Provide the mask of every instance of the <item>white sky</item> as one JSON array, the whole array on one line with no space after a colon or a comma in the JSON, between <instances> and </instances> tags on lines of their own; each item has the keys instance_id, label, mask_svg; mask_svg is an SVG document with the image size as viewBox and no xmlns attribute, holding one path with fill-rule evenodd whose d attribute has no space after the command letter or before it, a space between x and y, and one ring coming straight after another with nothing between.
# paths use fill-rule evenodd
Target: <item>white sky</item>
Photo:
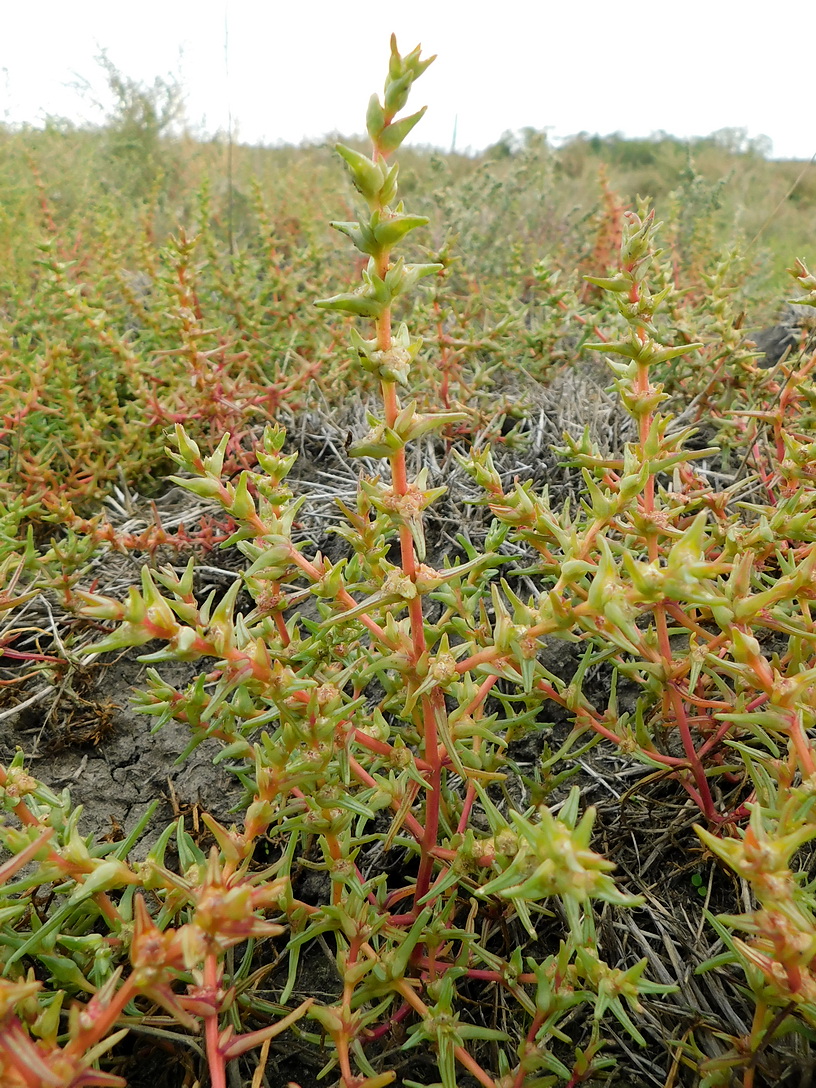
<instances>
[{"instance_id":1,"label":"white sky","mask_svg":"<svg viewBox=\"0 0 816 1088\"><path fill-rule=\"evenodd\" d=\"M456 124L456 149L482 149L507 131L529 126L563 137L581 131L646 136L661 129L679 137L705 135L724 127L746 128L750 137L769 136L775 157L809 159L816 151L816 115L813 108L813 44L816 39L816 1L800 0L634 0L628 5L605 0L220 0L4 0L0 44L0 120L38 122L48 113L91 122L102 118L70 85L83 78L104 98L105 80L94 58L103 48L123 75L149 83L158 75L177 74L185 88L188 120L203 132L225 131L230 108L242 142L297 142L335 132L362 132L368 97L383 86L392 29L403 53L422 41L423 53L439 57L415 87L409 107L430 106L414 140L450 148ZM225 67L225 22L228 27L229 78Z\"/></svg>"}]
</instances>

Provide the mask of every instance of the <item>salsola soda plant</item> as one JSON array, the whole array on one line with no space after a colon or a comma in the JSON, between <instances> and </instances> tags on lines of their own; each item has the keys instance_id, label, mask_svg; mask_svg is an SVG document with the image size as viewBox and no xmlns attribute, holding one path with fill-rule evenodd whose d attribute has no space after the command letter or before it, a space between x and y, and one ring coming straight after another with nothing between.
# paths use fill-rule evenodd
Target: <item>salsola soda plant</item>
<instances>
[{"instance_id":1,"label":"salsola soda plant","mask_svg":"<svg viewBox=\"0 0 816 1088\"><path fill-rule=\"evenodd\" d=\"M361 480L357 503L337 528L349 552L337 564L292 542L298 505L284 482L295 458L283 452L284 434L270 426L256 452L259 471L243 471L235 484L220 480L228 435L207 459L179 425L175 458L185 473L181 486L220 505L239 526L231 538L250 561L243 579L220 599L196 600L192 564L184 573L144 571L125 604L84 592L84 616L118 624L94 649L98 653L161 641L148 661L212 659L217 663L186 691L176 691L154 670L140 707L161 723L175 717L190 726L190 749L206 737L216 737L248 797L241 830L207 821L218 843L205 858L180 825L170 827L140 866L126 861L133 834L113 852L87 848L66 805L16 766L5 772L5 797L20 826L3 828L4 844L16 854L5 876L32 860L37 871L11 884L10 915L17 919L31 890L53 881L61 898L44 925L7 939L3 1070L10 1083L116 1084L119 1078L97 1071L98 1060L145 1001L161 1005L186 1029L203 1025L212 1084L224 1085L226 1062L297 1023L301 1038L330 1046L327 1068L337 1067L343 1088L378 1088L397 1079L388 1056L395 1040L433 1054L445 1088L465 1071L485 1086L579 1082L603 1066L601 1021L610 1013L638 1040L630 1013L655 986L643 979L643 962L625 971L602 962L594 939L594 901L629 907L638 901L617 889L606 860L591 849L592 809L581 814L576 790L555 816L545 806L517 807L501 789L509 771L506 734L517 723L519 699L527 721L554 690L536 656L540 632L508 584L495 583L507 527L495 526L481 555L463 538L463 556L436 568L427 563L423 513L441 492L407 470L406 448L460 419L454 412L422 413L398 397L421 345L405 325L391 326L394 304L421 279L439 274L440 265L405 263L393 250L426 220L407 213L397 198L398 168L391 158L423 112L399 119L413 83L430 63L416 50L402 57L393 41L384 97L371 100L367 120L373 155L339 147L363 203L358 221L335 224L368 259L359 287L320 302L321 308L369 319L371 334L350 333L361 365L379 379L384 409L350 453L382 459L388 474ZM332 944L341 987L335 1000L289 1007L300 965L318 941ZM274 1005L224 971L227 949L241 944L244 964L261 964L284 933L286 970ZM314 905L296 898L291 877L301 863L326 874L326 900ZM62 996L41 1010L36 977L21 970L28 956L59 979ZM564 926L556 952L542 952L537 932L557 900ZM576 1050L564 1028L584 1004L594 1025ZM59 1002L84 990L91 1001L73 1006L68 1036L60 1033ZM498 1027L483 1000L486 986L505 1011ZM255 602L249 613L234 613L242 584ZM375 862L391 850L403 858L394 874ZM171 837L180 856L178 873L164 865ZM270 842L275 860L260 868L255 855ZM271 1024L235 1034L248 1016Z\"/></svg>"},{"instance_id":2,"label":"salsola soda plant","mask_svg":"<svg viewBox=\"0 0 816 1088\"><path fill-rule=\"evenodd\" d=\"M662 782L695 809L699 841L751 887L758 909L710 920L724 951L700 970L740 964L756 1006L750 1031L705 1050L696 1024L670 1044L676 1067L694 1067L707 1087L729 1084L735 1070L748 1085L776 1040L814 1027L816 939L812 888L793 872L795 851L812 836L814 631L810 603L814 574L809 374L814 361L790 362L776 377L777 406L744 408L744 419L762 418L770 443L751 431L758 484L740 508L741 480L718 492L694 463L717 451L686 448L692 430L672 420L657 373L676 364L675 383L706 386L693 364L700 342L667 343L659 311L673 295L655 248L655 218L644 207L623 217L620 268L591 280L613 318L594 347L606 356L635 437L618 453L603 452L586 436L568 440L561 456L582 473L582 495L559 509L529 480L505 484L488 447L458 455L494 518L481 550L463 533L456 551L432 563L427 510L442 496L426 469L409 473L409 451L450 439L464 413L426 410L404 396L423 345L393 314L422 280L444 285L442 264L408 262L395 251L427 221L403 209L393 157L423 112L398 117L429 60L399 53L393 40L384 95L372 99L366 118L373 154L338 147L360 199L357 219L334 224L363 255L360 283L317 304L347 320L353 357L380 388L382 407L348 453L380 461L333 528L346 553L334 562L296 535L299 500L286 483L294 462L281 427L268 426L254 453L257 467L225 475L229 434L207 456L179 422L171 455L183 472L174 481L228 515L248 567L225 595L196 593L196 569L149 568L124 602L64 584L65 602L80 600L84 618L113 625L95 653L152 645L143 661L207 662L191 685L178 690L155 668L136 704L160 726L174 719L189 728L188 753L209 738L245 790L240 821L230 828L204 817L215 843L205 855L179 820L167 828L140 864L128 859L151 814L114 845L83 840L68 794L57 795L25 771L21 756L1 771L5 891L0 906L0 1080L13 1086L123 1084L111 1061L128 1029L152 1029L160 1007L167 1042L202 1031L198 1048L215 1088L226 1086L233 1060L260 1086L273 1041L287 1031L325 1055L324 1073L342 1088L380 1088L390 1083L529 1088L590 1083L616 1064L607 1041L620 1029L638 1046L645 1003L673 989L647 979L646 960L613 966L601 954L595 909L617 916L643 903L615 880L612 864L592 846L595 811L562 786L579 757L600 744L646 769L645 782ZM510 743L526 731L546 733L553 705L572 723L569 734L525 780L511 757ZM328 948L336 975L335 991L295 1000L310 967ZM574 646L576 666L558 671L546 646ZM302 871L316 873L317 895L298 890Z\"/></svg>"}]
</instances>

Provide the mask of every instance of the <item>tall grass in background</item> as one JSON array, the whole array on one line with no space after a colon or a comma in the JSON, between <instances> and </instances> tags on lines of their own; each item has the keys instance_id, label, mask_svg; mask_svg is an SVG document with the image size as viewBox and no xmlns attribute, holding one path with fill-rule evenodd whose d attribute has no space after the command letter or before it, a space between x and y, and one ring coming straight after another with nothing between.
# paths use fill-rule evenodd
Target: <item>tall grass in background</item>
<instances>
[{"instance_id":1,"label":"tall grass in background","mask_svg":"<svg viewBox=\"0 0 816 1088\"><path fill-rule=\"evenodd\" d=\"M336 202L329 153L325 148L235 148L229 179L223 142L202 143L171 128L178 117L178 88L162 80L147 89L107 68L117 105L106 127L87 131L53 120L42 130L0 128L3 203L0 218L3 302L0 350L13 364L0 385L6 497L19 492L29 505L95 502L121 474L148 490L163 464L163 428L184 416L198 437L216 443L222 431L271 417L284 401L293 408L317 391L330 402L350 389L330 334L315 325L301 299L337 278L341 260L336 239L324 226ZM556 151L539 132L528 131L473 157L410 149L404 153L403 190L430 221L423 247L449 270L445 299L417 317L425 335L447 338L444 355L469 371L464 399L490 384L485 377L495 362L542 377L553 359L564 358L564 338L593 320L579 309L591 301L580 275L612 267L620 237L620 213L648 192L665 218L676 286L695 302L707 291L704 274L740 241L742 259L729 270L736 319L749 329L769 320L786 294L783 271L800 240L815 237L816 193L812 175L805 174L787 200L793 165L766 161L756 150L721 136L686 147L668 137L638 142L577 137ZM55 419L47 402L69 386L77 390L77 413ZM189 362L200 375L192 385L179 380ZM353 195L348 189L344 214L352 215ZM443 397L450 399L450 375L443 384Z\"/></svg>"}]
</instances>

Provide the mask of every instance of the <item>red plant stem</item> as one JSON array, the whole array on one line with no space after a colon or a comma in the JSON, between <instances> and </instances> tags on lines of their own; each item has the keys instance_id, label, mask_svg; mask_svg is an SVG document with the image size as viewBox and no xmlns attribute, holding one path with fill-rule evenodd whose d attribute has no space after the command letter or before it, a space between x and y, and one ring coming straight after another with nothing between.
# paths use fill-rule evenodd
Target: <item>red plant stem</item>
<instances>
[{"instance_id":1,"label":"red plant stem","mask_svg":"<svg viewBox=\"0 0 816 1088\"><path fill-rule=\"evenodd\" d=\"M440 809L442 761L438 746L437 715L447 714L440 689L436 688L420 700L424 759L428 765L425 828L421 843L421 855L414 906L428 891L434 863L431 851L437 844ZM411 663L414 667L427 650L424 628L424 613L421 595L417 594L408 604L413 659ZM403 521L399 526L402 571L413 582L418 571L413 538L407 524ZM390 456L393 494L398 498L404 498L409 492L405 451L403 447ZM394 428L400 408L395 381L383 379L381 383L385 425ZM386 354L392 347L391 309L388 305L375 322L377 349ZM390 252L384 249L377 257L377 275L384 279L390 264ZM418 686L415 676L409 679L409 690ZM385 157L379 147L375 146L375 159Z\"/></svg>"},{"instance_id":2,"label":"red plant stem","mask_svg":"<svg viewBox=\"0 0 816 1088\"><path fill-rule=\"evenodd\" d=\"M354 868L356 877L362 887L365 883L365 879L359 867L355 864ZM376 897L372 891L367 892L367 899L374 907L378 907L378 902Z\"/></svg>"},{"instance_id":3,"label":"red plant stem","mask_svg":"<svg viewBox=\"0 0 816 1088\"><path fill-rule=\"evenodd\" d=\"M704 766L695 747L683 699L672 682L669 686L669 694L675 719L687 759L694 778L701 804L701 809L707 818L713 822L717 822L717 813L711 793ZM663 621L665 625L665 615Z\"/></svg>"},{"instance_id":4,"label":"red plant stem","mask_svg":"<svg viewBox=\"0 0 816 1088\"><path fill-rule=\"evenodd\" d=\"M334 862L342 860L342 851L337 836L330 831L325 833L325 838L328 848L330 856ZM344 897L344 890L341 881L331 880L332 900L332 905L336 907L340 905Z\"/></svg>"},{"instance_id":5,"label":"red plant stem","mask_svg":"<svg viewBox=\"0 0 816 1088\"><path fill-rule=\"evenodd\" d=\"M475 801L476 793L475 783L470 781L467 787L466 794L457 828L457 834L464 834L468 826L473 805Z\"/></svg>"},{"instance_id":6,"label":"red plant stem","mask_svg":"<svg viewBox=\"0 0 816 1088\"><path fill-rule=\"evenodd\" d=\"M468 978L508 985L508 979L500 972L487 969L469 968L464 972ZM416 963L420 968L437 974L443 974L454 966L451 962L441 961L427 957L419 957ZM530 985L537 983L537 976L533 973L524 973L514 977L513 981L521 984Z\"/></svg>"},{"instance_id":7,"label":"red plant stem","mask_svg":"<svg viewBox=\"0 0 816 1088\"><path fill-rule=\"evenodd\" d=\"M276 610L274 614L274 621L280 638L284 646L288 647L290 643L290 637L286 625L285 619L282 613ZM279 585L276 583L274 587L276 591Z\"/></svg>"},{"instance_id":8,"label":"red plant stem","mask_svg":"<svg viewBox=\"0 0 816 1088\"><path fill-rule=\"evenodd\" d=\"M107 1005L101 1006L97 998L92 998L86 1011L92 1010L92 1015L84 1017L89 1026L80 1031L76 1036L67 1043L64 1049L66 1055L79 1056L83 1054L108 1034L126 1006L137 995L138 990L133 980L134 975L126 979Z\"/></svg>"},{"instance_id":9,"label":"red plant stem","mask_svg":"<svg viewBox=\"0 0 816 1088\"><path fill-rule=\"evenodd\" d=\"M0 887L8 880L21 868L33 860L41 848L45 845L55 832L55 828L45 828L36 839L10 859L0 865Z\"/></svg>"},{"instance_id":10,"label":"red plant stem","mask_svg":"<svg viewBox=\"0 0 816 1088\"><path fill-rule=\"evenodd\" d=\"M638 360L635 382L635 393L645 397L650 391L649 364ZM646 483L643 499L644 510L648 516L654 513L654 505L655 485L654 474L650 473ZM653 420L652 412L644 412L639 419L639 436L642 452L644 451ZM640 289L637 281L633 278L629 294L629 302L636 308L640 300ZM654 561L657 557L657 536L651 532L648 541L650 560ZM638 327L636 333L641 345L645 345L648 335L646 328ZM624 269L631 274L635 269L635 264L625 264Z\"/></svg>"},{"instance_id":11,"label":"red plant stem","mask_svg":"<svg viewBox=\"0 0 816 1088\"><path fill-rule=\"evenodd\" d=\"M98 905L108 921L119 927L122 923L122 918L120 913L106 892L98 892L93 895L94 902Z\"/></svg>"},{"instance_id":12,"label":"red plant stem","mask_svg":"<svg viewBox=\"0 0 816 1088\"><path fill-rule=\"evenodd\" d=\"M686 756L695 781L696 788L695 792L702 811L710 821L716 822L717 814L704 768L693 741L684 703L674 682L669 684L669 694L674 718L677 724ZM668 634L666 611L661 602L653 606L660 654L666 675L672 676L673 655ZM651 391L649 372L649 363L638 360L634 386L636 394L646 397ZM643 511L651 520L655 512L655 473L649 473L643 495ZM646 444L652 427L653 415L651 411L641 413L639 420L639 436L641 448L641 456L645 459ZM659 557L658 530L652 521L652 528L648 531L647 545L650 562L656 563ZM629 293L629 302L635 307L640 301L640 289L637 280L633 279ZM637 328L636 335L644 346L648 338L647 329L641 326ZM634 273L636 265L624 265L627 272Z\"/></svg>"},{"instance_id":13,"label":"red plant stem","mask_svg":"<svg viewBox=\"0 0 816 1088\"><path fill-rule=\"evenodd\" d=\"M419 912L419 901L428 893L435 860L432 852L437 845L440 813L442 761L439 754L436 725L436 711L438 706L440 715L446 713L441 691L436 687L430 696L424 696L422 700L425 722L431 727L426 731L424 748L426 760L433 761L432 769L428 783L425 819L425 834L421 843L421 856L417 879L414 903L415 912Z\"/></svg>"},{"instance_id":14,"label":"red plant stem","mask_svg":"<svg viewBox=\"0 0 816 1088\"><path fill-rule=\"evenodd\" d=\"M341 1016L343 1028L335 1034L334 1040L337 1051L342 1077L341 1083L344 1088L351 1088L355 1082L351 1067L349 1051L350 1035L350 1030L353 1023L352 1002L354 990L354 982L349 979L347 970L344 984L341 1005L342 1009ZM359 935L351 938L345 966L350 969L355 966L363 939Z\"/></svg>"},{"instance_id":15,"label":"red plant stem","mask_svg":"<svg viewBox=\"0 0 816 1088\"><path fill-rule=\"evenodd\" d=\"M217 1008L213 1005L211 1013L204 1017L205 1025L205 1040L208 1064L211 1080L211 1088L226 1088L226 1074L224 1057L220 1050L218 1043L218 1015ZM217 994L219 986L218 966L215 952L210 950L206 953L204 961L204 988L212 995Z\"/></svg>"},{"instance_id":16,"label":"red plant stem","mask_svg":"<svg viewBox=\"0 0 816 1088\"><path fill-rule=\"evenodd\" d=\"M411 927L416 920L417 914L413 910L409 913L389 916L389 924L396 927ZM414 890L414 888L406 889L410 895Z\"/></svg>"},{"instance_id":17,"label":"red plant stem","mask_svg":"<svg viewBox=\"0 0 816 1088\"><path fill-rule=\"evenodd\" d=\"M417 841L422 842L425 836L425 830L411 813L405 813L403 819L405 825ZM369 786L377 787L377 783L374 778L367 773L354 758L349 756L349 766L352 771L359 780ZM399 800L395 798L391 802L391 806L395 811L399 809Z\"/></svg>"},{"instance_id":18,"label":"red plant stem","mask_svg":"<svg viewBox=\"0 0 816 1088\"><path fill-rule=\"evenodd\" d=\"M457 1045L454 1049L454 1054L462 1066L466 1069L486 1088L497 1088L496 1082L471 1056L463 1047ZM398 982L395 987L409 1004L425 1019L429 1018L430 1010L416 993L407 980L403 979Z\"/></svg>"},{"instance_id":19,"label":"red plant stem","mask_svg":"<svg viewBox=\"0 0 816 1088\"><path fill-rule=\"evenodd\" d=\"M608 338L601 330L593 325L593 335L597 337L601 342L607 342ZM588 324L588 319L582 315L576 312L570 315L583 325ZM570 312L567 303L560 299L557 302L557 307L566 313Z\"/></svg>"},{"instance_id":20,"label":"red plant stem","mask_svg":"<svg viewBox=\"0 0 816 1088\"><path fill-rule=\"evenodd\" d=\"M396 889L388 893L385 900L385 907L390 910L395 904L413 894L414 889L414 885L408 885L402 888Z\"/></svg>"},{"instance_id":21,"label":"red plant stem","mask_svg":"<svg viewBox=\"0 0 816 1088\"><path fill-rule=\"evenodd\" d=\"M373 738L360 729L355 729L354 734L354 739L364 747L390 760L397 756L396 750L391 746L385 742ZM429 764L416 756L413 761L416 767L421 770L426 771L431 769Z\"/></svg>"},{"instance_id":22,"label":"red plant stem","mask_svg":"<svg viewBox=\"0 0 816 1088\"><path fill-rule=\"evenodd\" d=\"M710 646L722 636L714 636L711 632L706 630L688 616L679 605L674 602L664 601L663 606L666 611L675 621L694 633L701 639Z\"/></svg>"},{"instance_id":23,"label":"red plant stem","mask_svg":"<svg viewBox=\"0 0 816 1088\"><path fill-rule=\"evenodd\" d=\"M704 804L700 795L691 783L681 778L680 783L702 813L704 810ZM712 818L712 822L717 823L726 822L715 814Z\"/></svg>"},{"instance_id":24,"label":"red plant stem","mask_svg":"<svg viewBox=\"0 0 816 1088\"><path fill-rule=\"evenodd\" d=\"M791 710L788 715L789 721L789 727L788 732L799 760L803 775L812 779L816 774L816 765L814 761L813 751L808 738L803 728L801 720L795 710Z\"/></svg>"},{"instance_id":25,"label":"red plant stem","mask_svg":"<svg viewBox=\"0 0 816 1088\"><path fill-rule=\"evenodd\" d=\"M526 1038L526 1044L528 1049L532 1050L535 1045L535 1037L544 1021L545 1017L543 1013L537 1012L527 1033ZM511 1088L523 1088L526 1072L523 1058L522 1058Z\"/></svg>"},{"instance_id":26,"label":"red plant stem","mask_svg":"<svg viewBox=\"0 0 816 1088\"><path fill-rule=\"evenodd\" d=\"M732 727L733 722L727 721L722 723L716 731L702 746L697 753L698 758L702 760L705 755L713 748L717 746L722 739L729 731Z\"/></svg>"},{"instance_id":27,"label":"red plant stem","mask_svg":"<svg viewBox=\"0 0 816 1088\"><path fill-rule=\"evenodd\" d=\"M495 675L491 675L485 679L476 694L474 698L464 711L464 716L473 716L481 707L485 699L499 678Z\"/></svg>"},{"instance_id":28,"label":"red plant stem","mask_svg":"<svg viewBox=\"0 0 816 1088\"><path fill-rule=\"evenodd\" d=\"M728 712L733 709L732 704L721 700L709 699L698 696L686 689L681 693L684 701L699 709ZM702 718L709 719L711 715L703 715ZM685 671L685 663L682 663Z\"/></svg>"},{"instance_id":29,"label":"red plant stem","mask_svg":"<svg viewBox=\"0 0 816 1088\"><path fill-rule=\"evenodd\" d=\"M366 1042L374 1041L384 1036L397 1024L404 1020L411 1010L411 1006L407 1002L403 1002L394 1014L388 1020L374 1028L366 1029L362 1035L362 1039Z\"/></svg>"},{"instance_id":30,"label":"red plant stem","mask_svg":"<svg viewBox=\"0 0 816 1088\"><path fill-rule=\"evenodd\" d=\"M456 670L459 675L463 675L481 664L489 664L495 662L498 658L508 656L503 654L495 647L488 647L475 653L457 664Z\"/></svg>"},{"instance_id":31,"label":"red plant stem","mask_svg":"<svg viewBox=\"0 0 816 1088\"><path fill-rule=\"evenodd\" d=\"M440 359L439 366L442 373L442 377L439 388L439 393L443 406L446 410L450 408L449 397L450 371L448 364L449 353L447 344L444 337L444 331L442 323L439 317L441 309L437 300L434 300L434 310L437 318L436 323L437 336L440 347Z\"/></svg>"}]
</instances>

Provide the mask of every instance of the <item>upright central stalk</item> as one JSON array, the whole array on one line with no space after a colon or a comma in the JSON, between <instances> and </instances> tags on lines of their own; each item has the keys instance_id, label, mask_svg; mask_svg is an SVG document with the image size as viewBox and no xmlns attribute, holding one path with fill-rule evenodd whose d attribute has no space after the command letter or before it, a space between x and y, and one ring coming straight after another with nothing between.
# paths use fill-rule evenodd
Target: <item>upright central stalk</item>
<instances>
[{"instance_id":1,"label":"upright central stalk","mask_svg":"<svg viewBox=\"0 0 816 1088\"><path fill-rule=\"evenodd\" d=\"M428 774L425 829L421 844L421 857L415 894L414 913L420 912L419 902L429 889L434 865L431 852L437 844L440 812L442 757L439 749L437 714L445 714L445 707L441 691L437 688L420 699L420 725L423 741L423 757L430 767ZM416 690L422 680L414 670L427 651L422 598L418 593L408 603L412 650L409 688ZM413 538L408 526L403 521L399 526L402 569L406 577L415 582L417 573L417 558ZM403 499L409 492L405 448L400 448L389 457L394 495ZM382 378L381 383L386 428L394 428L401 409L395 381ZM391 308L389 304L375 322L377 350L385 354L392 349ZM377 261L377 275L383 281L389 269L390 255L386 250ZM380 208L381 215L388 215L387 209ZM379 156L375 151L375 161Z\"/></svg>"},{"instance_id":2,"label":"upright central stalk","mask_svg":"<svg viewBox=\"0 0 816 1088\"><path fill-rule=\"evenodd\" d=\"M374 428L364 440L349 447L352 455L389 459L392 486L372 485L378 510L390 515L400 541L402 600L389 599L408 614L408 636L399 635L401 687L405 695L404 721L412 722L420 736L426 795L426 815L420 846L421 852L413 914L430 888L439 830L443 758L439 737L447 737L445 695L431 672L420 578L424 553L420 545L422 535L421 512L435 498L434 492L421 490L420 479L409 481L406 462L406 444L461 417L457 412L419 416L412 407L399 404L397 384L408 384L409 367L422 342L412 339L405 325L392 329L392 303L423 277L442 270L439 264L405 264L402 259L392 263L391 253L407 234L428 222L426 217L408 215L397 197L398 167L388 161L425 111L399 118L413 83L435 58L421 60L419 47L402 57L392 36L390 65L382 100L375 94L369 104L366 122L373 149L371 159L344 145L337 146L367 207L357 222L333 223L369 259L360 288L319 301L317 305L373 320L374 339L364 339L354 330L351 337L363 367L379 377L383 402L383 419L373 419Z\"/></svg>"},{"instance_id":3,"label":"upright central stalk","mask_svg":"<svg viewBox=\"0 0 816 1088\"><path fill-rule=\"evenodd\" d=\"M694 743L682 694L673 677L674 657L669 636L666 608L663 602L656 602L653 609L658 641L658 647L666 680L664 699L664 712L667 720L673 719L677 727L695 784L697 802L710 821L715 819L716 810L705 770ZM655 473L650 471L647 477L643 493L643 511L646 516L646 542L649 561L654 564L659 560L659 529L655 519ZM650 360L638 357L637 371L634 381L635 396L646 401L654 391L650 379ZM633 255L633 259L624 263L624 271L631 279L628 301L633 311L640 310L641 296L640 284L636 272L643 258ZM653 411L647 410L638 413L639 439L643 461L647 459L647 443L653 427L655 416ZM635 329L635 335L641 347L641 354L645 354L649 339L647 328L640 324Z\"/></svg>"}]
</instances>

